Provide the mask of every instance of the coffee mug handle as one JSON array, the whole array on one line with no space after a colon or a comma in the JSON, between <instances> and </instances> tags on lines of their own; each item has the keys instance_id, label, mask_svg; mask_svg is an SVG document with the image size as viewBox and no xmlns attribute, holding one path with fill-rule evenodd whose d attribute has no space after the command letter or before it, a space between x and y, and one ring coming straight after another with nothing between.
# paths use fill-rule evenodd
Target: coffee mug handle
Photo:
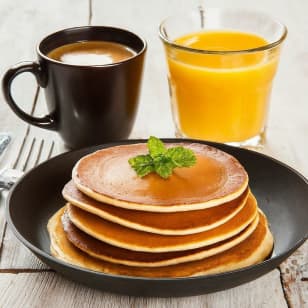
<instances>
[{"instance_id":1,"label":"coffee mug handle","mask_svg":"<svg viewBox=\"0 0 308 308\"><path fill-rule=\"evenodd\" d=\"M20 108L12 97L11 88L12 83L15 77L22 73L28 72L33 74L35 77L39 86L44 86L43 82L41 66L35 62L22 62L7 70L2 80L2 88L4 95L6 101L10 107L18 117L30 124L43 128L54 130L56 130L56 124L52 115L51 114L41 117L35 117L25 112Z\"/></svg>"}]
</instances>

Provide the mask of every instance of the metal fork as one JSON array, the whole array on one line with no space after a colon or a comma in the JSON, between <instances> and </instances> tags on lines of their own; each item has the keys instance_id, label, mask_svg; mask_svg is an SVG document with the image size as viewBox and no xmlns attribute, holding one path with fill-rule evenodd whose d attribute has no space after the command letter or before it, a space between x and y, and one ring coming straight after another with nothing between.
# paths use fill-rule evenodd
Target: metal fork
<instances>
[{"instance_id":1,"label":"metal fork","mask_svg":"<svg viewBox=\"0 0 308 308\"><path fill-rule=\"evenodd\" d=\"M16 158L13 164L12 163L12 168L7 168L1 171L0 176L0 190L9 190L22 175L27 171L36 166L40 162L43 150L46 144L45 139L40 139L39 145L40 146L36 147L37 142L37 138L33 137L31 141L29 147L28 152L25 152L26 144L27 143L28 135L25 136L22 142ZM49 145L47 152L46 161L52 156L55 144L56 143L52 140ZM21 162L21 157L23 156L24 152L26 153L25 158L23 162ZM30 169L29 165L31 158L33 158L33 163Z\"/></svg>"},{"instance_id":2,"label":"metal fork","mask_svg":"<svg viewBox=\"0 0 308 308\"><path fill-rule=\"evenodd\" d=\"M25 157L24 161L20 167L21 158L25 150L30 133L30 125L27 125L24 137L21 144L15 160L11 167L12 168L6 168L0 172L0 191L5 190L9 190L15 183L25 172L29 170L29 163L32 156L35 152L35 146L37 142L37 138L33 137L30 143L30 147ZM45 139L40 139L39 147L38 147L32 168L36 166L40 162L42 153L46 143ZM38 100L38 98L40 91L39 87L37 87L30 114L33 115L35 111ZM52 156L55 144L56 143L52 140L49 147L47 154L46 161Z\"/></svg>"}]
</instances>

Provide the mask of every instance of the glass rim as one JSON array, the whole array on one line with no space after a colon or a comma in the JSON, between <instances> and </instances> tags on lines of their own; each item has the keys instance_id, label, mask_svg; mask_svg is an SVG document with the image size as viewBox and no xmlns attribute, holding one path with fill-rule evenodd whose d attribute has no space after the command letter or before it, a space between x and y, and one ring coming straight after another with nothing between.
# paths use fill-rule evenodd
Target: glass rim
<instances>
[{"instance_id":1,"label":"glass rim","mask_svg":"<svg viewBox=\"0 0 308 308\"><path fill-rule=\"evenodd\" d=\"M285 39L287 35L288 31L286 26L278 20L273 18L269 15L265 13L256 10L238 9L223 9L209 8L205 11L211 11L215 10L220 11L233 11L255 13L261 14L272 20L272 21L281 26L282 30L282 34L279 39L269 43L265 45L254 48L234 50L210 50L193 48L178 44L168 38L166 33L164 30L165 23L169 20L177 16L178 15L173 15L168 17L163 20L159 26L159 36L162 41L166 44L174 48L179 49L185 51L203 54L222 55L243 54L247 54L256 52L265 51L273 48L281 44ZM204 10L205 8L200 7L196 8L201 14ZM186 13L181 16L188 16L188 14ZM193 9L190 13L194 11Z\"/></svg>"}]
</instances>

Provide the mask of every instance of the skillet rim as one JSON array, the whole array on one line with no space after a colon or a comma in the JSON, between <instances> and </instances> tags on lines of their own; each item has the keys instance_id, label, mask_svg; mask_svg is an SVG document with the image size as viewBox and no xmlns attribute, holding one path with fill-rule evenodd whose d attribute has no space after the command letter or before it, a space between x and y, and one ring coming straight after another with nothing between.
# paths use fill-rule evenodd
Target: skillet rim
<instances>
[{"instance_id":1,"label":"skillet rim","mask_svg":"<svg viewBox=\"0 0 308 308\"><path fill-rule=\"evenodd\" d=\"M6 200L5 217L9 226L19 241L36 255L48 260L50 263L59 263L60 265L76 271L84 272L85 274L96 275L105 278L122 279L134 281L149 281L162 282L210 280L221 279L231 277L236 274L240 275L251 270L256 270L268 267L265 272L266 274L273 269L285 259L308 239L308 232L288 249L281 253L267 259L257 264L231 271L221 273L206 275L187 277L163 278L142 277L136 276L118 275L100 272L91 270L68 263L56 258L50 254L39 248L26 239L16 227L11 216L11 200L19 186L31 176L32 172L50 163L64 158L80 152L85 152L90 153L97 150L113 146L124 144L143 143L147 142L147 139L130 139L126 140L113 141L106 143L69 151L60 154L48 160L41 163L24 174L15 184L10 191ZM228 150L232 150L236 152L244 152L262 159L270 160L281 168L285 168L297 176L308 186L308 179L298 171L285 163L265 154L244 148L240 148L220 143L211 142L200 140L183 138L161 138L162 141L168 143L184 142L204 144L218 148L229 153ZM255 280L256 278L250 280Z\"/></svg>"}]
</instances>

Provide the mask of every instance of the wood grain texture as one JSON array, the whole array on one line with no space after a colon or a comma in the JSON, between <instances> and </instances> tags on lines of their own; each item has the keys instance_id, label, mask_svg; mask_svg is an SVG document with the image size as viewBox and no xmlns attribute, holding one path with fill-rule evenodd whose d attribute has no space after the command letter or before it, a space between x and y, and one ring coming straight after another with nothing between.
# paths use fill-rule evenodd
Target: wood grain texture
<instances>
[{"instance_id":1,"label":"wood grain texture","mask_svg":"<svg viewBox=\"0 0 308 308\"><path fill-rule=\"evenodd\" d=\"M12 232L9 227L7 227L4 238L2 244L2 250L0 262L0 274L2 270L8 270L15 269L19 270L24 269L47 269L48 267L44 264L32 253L24 246L19 242Z\"/></svg>"},{"instance_id":2,"label":"wood grain texture","mask_svg":"<svg viewBox=\"0 0 308 308\"><path fill-rule=\"evenodd\" d=\"M61 28L79 25L86 24L87 20L87 1L79 0L60 1L60 0L44 2L39 0L31 0L27 1L19 0L2 0L0 6L0 13L1 17L0 28L0 52L1 56L0 69L1 78L7 68L21 61L34 61L36 58L35 49L37 44L44 36ZM21 74L13 84L14 96L21 107L28 111L33 100L36 88L33 76L29 77L29 74ZM4 102L3 96L1 91L0 96L0 119L1 131L11 131L15 137L20 135L20 132L25 129L25 124L15 116Z\"/></svg>"},{"instance_id":3,"label":"wood grain texture","mask_svg":"<svg viewBox=\"0 0 308 308\"><path fill-rule=\"evenodd\" d=\"M1 78L8 67L20 61L32 61L36 60L35 47L44 36L61 28L87 24L87 14L88 2L81 0L63 2L59 0L44 4L38 0L25 1L18 0L12 1L6 0L1 2L0 9L1 18L0 31L1 39L0 43L1 57L6 61L1 61L0 66ZM36 269L45 267L42 263L17 241L6 227L4 216L5 195L0 196L0 253L0 268L31 268ZM22 120L18 119L5 103L1 91L0 96L0 131L9 131L14 139L0 162L0 170L6 167L11 167L16 160L28 127ZM38 156L39 149L43 140L42 152L39 158L38 163L46 159L54 140L53 156L65 150L56 133L38 128L31 127L17 165L18 169L22 168L30 149L33 138L35 138L34 148L28 164L27 170L34 166ZM25 111L30 112L36 90L36 84L33 77L23 73L13 84L13 93L16 100ZM42 91L39 92L38 103L34 115L41 116L47 112Z\"/></svg>"},{"instance_id":4,"label":"wood grain texture","mask_svg":"<svg viewBox=\"0 0 308 308\"><path fill-rule=\"evenodd\" d=\"M10 230L5 230L4 215L4 197L0 197L0 240L4 234L2 249L0 245L0 307L82 307L254 307L287 307L287 302L292 307L305 307L307 303L307 282L301 273L302 266L307 263L307 243L303 246L281 266L281 274L276 270L250 283L225 291L196 297L160 299L133 298L105 293L69 281L54 273L49 272L27 273L22 272L46 270L44 265L15 239ZM235 0L231 2L226 0L205 0L207 7L243 7L264 11L282 20L289 27L289 35L283 50L280 66L274 85L267 133L268 137L264 152L289 164L308 177L308 145L307 141L308 123L307 119L308 109L307 99L308 71L308 27L306 15L308 8L308 2L304 0L294 1L290 7L288 0L262 0L256 1ZM158 0L154 2L139 0L93 0L93 9L92 24L101 25L112 25L127 28L145 37L148 43L148 49L144 74L143 88L138 115L131 137L146 138L151 134L161 137L174 137L174 131L169 102L165 62L162 45L158 37L158 25L163 18L180 10L184 11L200 4L200 0ZM1 77L7 67L19 61L35 59L35 45L43 36L60 28L86 24L88 20L88 0L49 1L31 0L26 2L21 0L2 0L0 4L0 44L1 56L0 71ZM13 142L0 163L0 168L14 162L27 126L13 114L3 102L2 94L0 94L0 131L11 131L14 136ZM35 81L27 76L21 76L14 86L17 101L28 111L35 92ZM48 146L51 140L56 140L55 154L66 150L55 133L31 127L26 144L26 152L33 137L37 138L36 151L41 139L46 140L41 160L45 159ZM44 114L46 110L44 96L40 93L36 114ZM33 166L34 156L30 160L29 167ZM24 153L19 166L24 162ZM285 289L284 295L280 277ZM3 273L13 272L18 274Z\"/></svg>"},{"instance_id":5,"label":"wood grain texture","mask_svg":"<svg viewBox=\"0 0 308 308\"><path fill-rule=\"evenodd\" d=\"M27 171L34 167L41 162L59 153L57 137L54 132L46 132L26 126L26 132L21 134L24 140L20 140L18 147L15 144L15 148L11 147L8 152L15 150L15 154L12 161L7 160L6 164L10 167L16 168L20 170ZM0 236L1 240L0 245L0 272L15 269L21 270L26 269L42 270L48 268L31 253L28 249L21 245L5 222L4 213L5 200L7 196L7 192L3 192L1 196L0 221Z\"/></svg>"},{"instance_id":6,"label":"wood grain texture","mask_svg":"<svg viewBox=\"0 0 308 308\"><path fill-rule=\"evenodd\" d=\"M289 306L293 308L300 307L308 307L308 240L300 249L299 249L280 266L282 276L282 280L285 292L286 293Z\"/></svg>"},{"instance_id":7,"label":"wood grain texture","mask_svg":"<svg viewBox=\"0 0 308 308\"><path fill-rule=\"evenodd\" d=\"M282 308L287 307L283 297L281 288L279 283L272 283L279 280L279 272L275 270L270 273L258 279L257 281L248 283L242 286L225 291L200 296L181 298L137 298L107 293L97 290L91 289L82 285L67 280L57 274L48 272L38 273L4 274L0 274L0 307L7 307L69 307L145 307L150 308L163 307L174 308L189 307L193 308L204 307L213 307L217 308L230 307L241 307L250 308L261 307ZM13 296L14 293L19 296Z\"/></svg>"},{"instance_id":8,"label":"wood grain texture","mask_svg":"<svg viewBox=\"0 0 308 308\"><path fill-rule=\"evenodd\" d=\"M35 50L36 45L44 36L61 28L86 24L87 22L87 1L80 0L63 2L59 0L48 3L44 3L38 0L33 0L25 2L20 0L11 1L3 0L0 5L1 22L0 23L0 33L1 39L0 44L1 56L2 60L0 64L0 68L1 78L8 67L18 62L28 60L32 61L36 59ZM2 92L0 92L0 131L7 131L11 133L13 140L5 154L1 159L0 164L0 170L6 167L11 167L16 160L22 143L29 125L18 119L4 102ZM32 256L29 260L30 253L15 240L11 240L12 236L9 231L5 233L6 228L4 214L5 195L1 195L0 200L0 239L6 236L0 243L1 258L0 267L11 267L12 262L22 268L31 264L32 267L41 266ZM22 168L31 145L33 138L36 138L35 142L33 152L30 158L27 170L34 166L43 138L44 142L42 153L39 158L38 163L46 159L54 139L55 143L52 155L63 152L64 148L55 132L31 127L18 163L17 168ZM33 76L30 77L25 74L17 78L13 85L13 93L16 100L25 111L30 112L36 90L36 86ZM35 115L39 116L47 112L46 107L42 93L40 93ZM3 242L6 250L1 246ZM74 15L71 14L73 7ZM8 258L5 256L8 251ZM23 259L26 263L22 264Z\"/></svg>"},{"instance_id":9,"label":"wood grain texture","mask_svg":"<svg viewBox=\"0 0 308 308\"><path fill-rule=\"evenodd\" d=\"M1 257L3 253L3 246L4 236L6 232L6 226L4 214L5 212L5 200L1 193L0 194L0 263L1 261Z\"/></svg>"}]
</instances>

